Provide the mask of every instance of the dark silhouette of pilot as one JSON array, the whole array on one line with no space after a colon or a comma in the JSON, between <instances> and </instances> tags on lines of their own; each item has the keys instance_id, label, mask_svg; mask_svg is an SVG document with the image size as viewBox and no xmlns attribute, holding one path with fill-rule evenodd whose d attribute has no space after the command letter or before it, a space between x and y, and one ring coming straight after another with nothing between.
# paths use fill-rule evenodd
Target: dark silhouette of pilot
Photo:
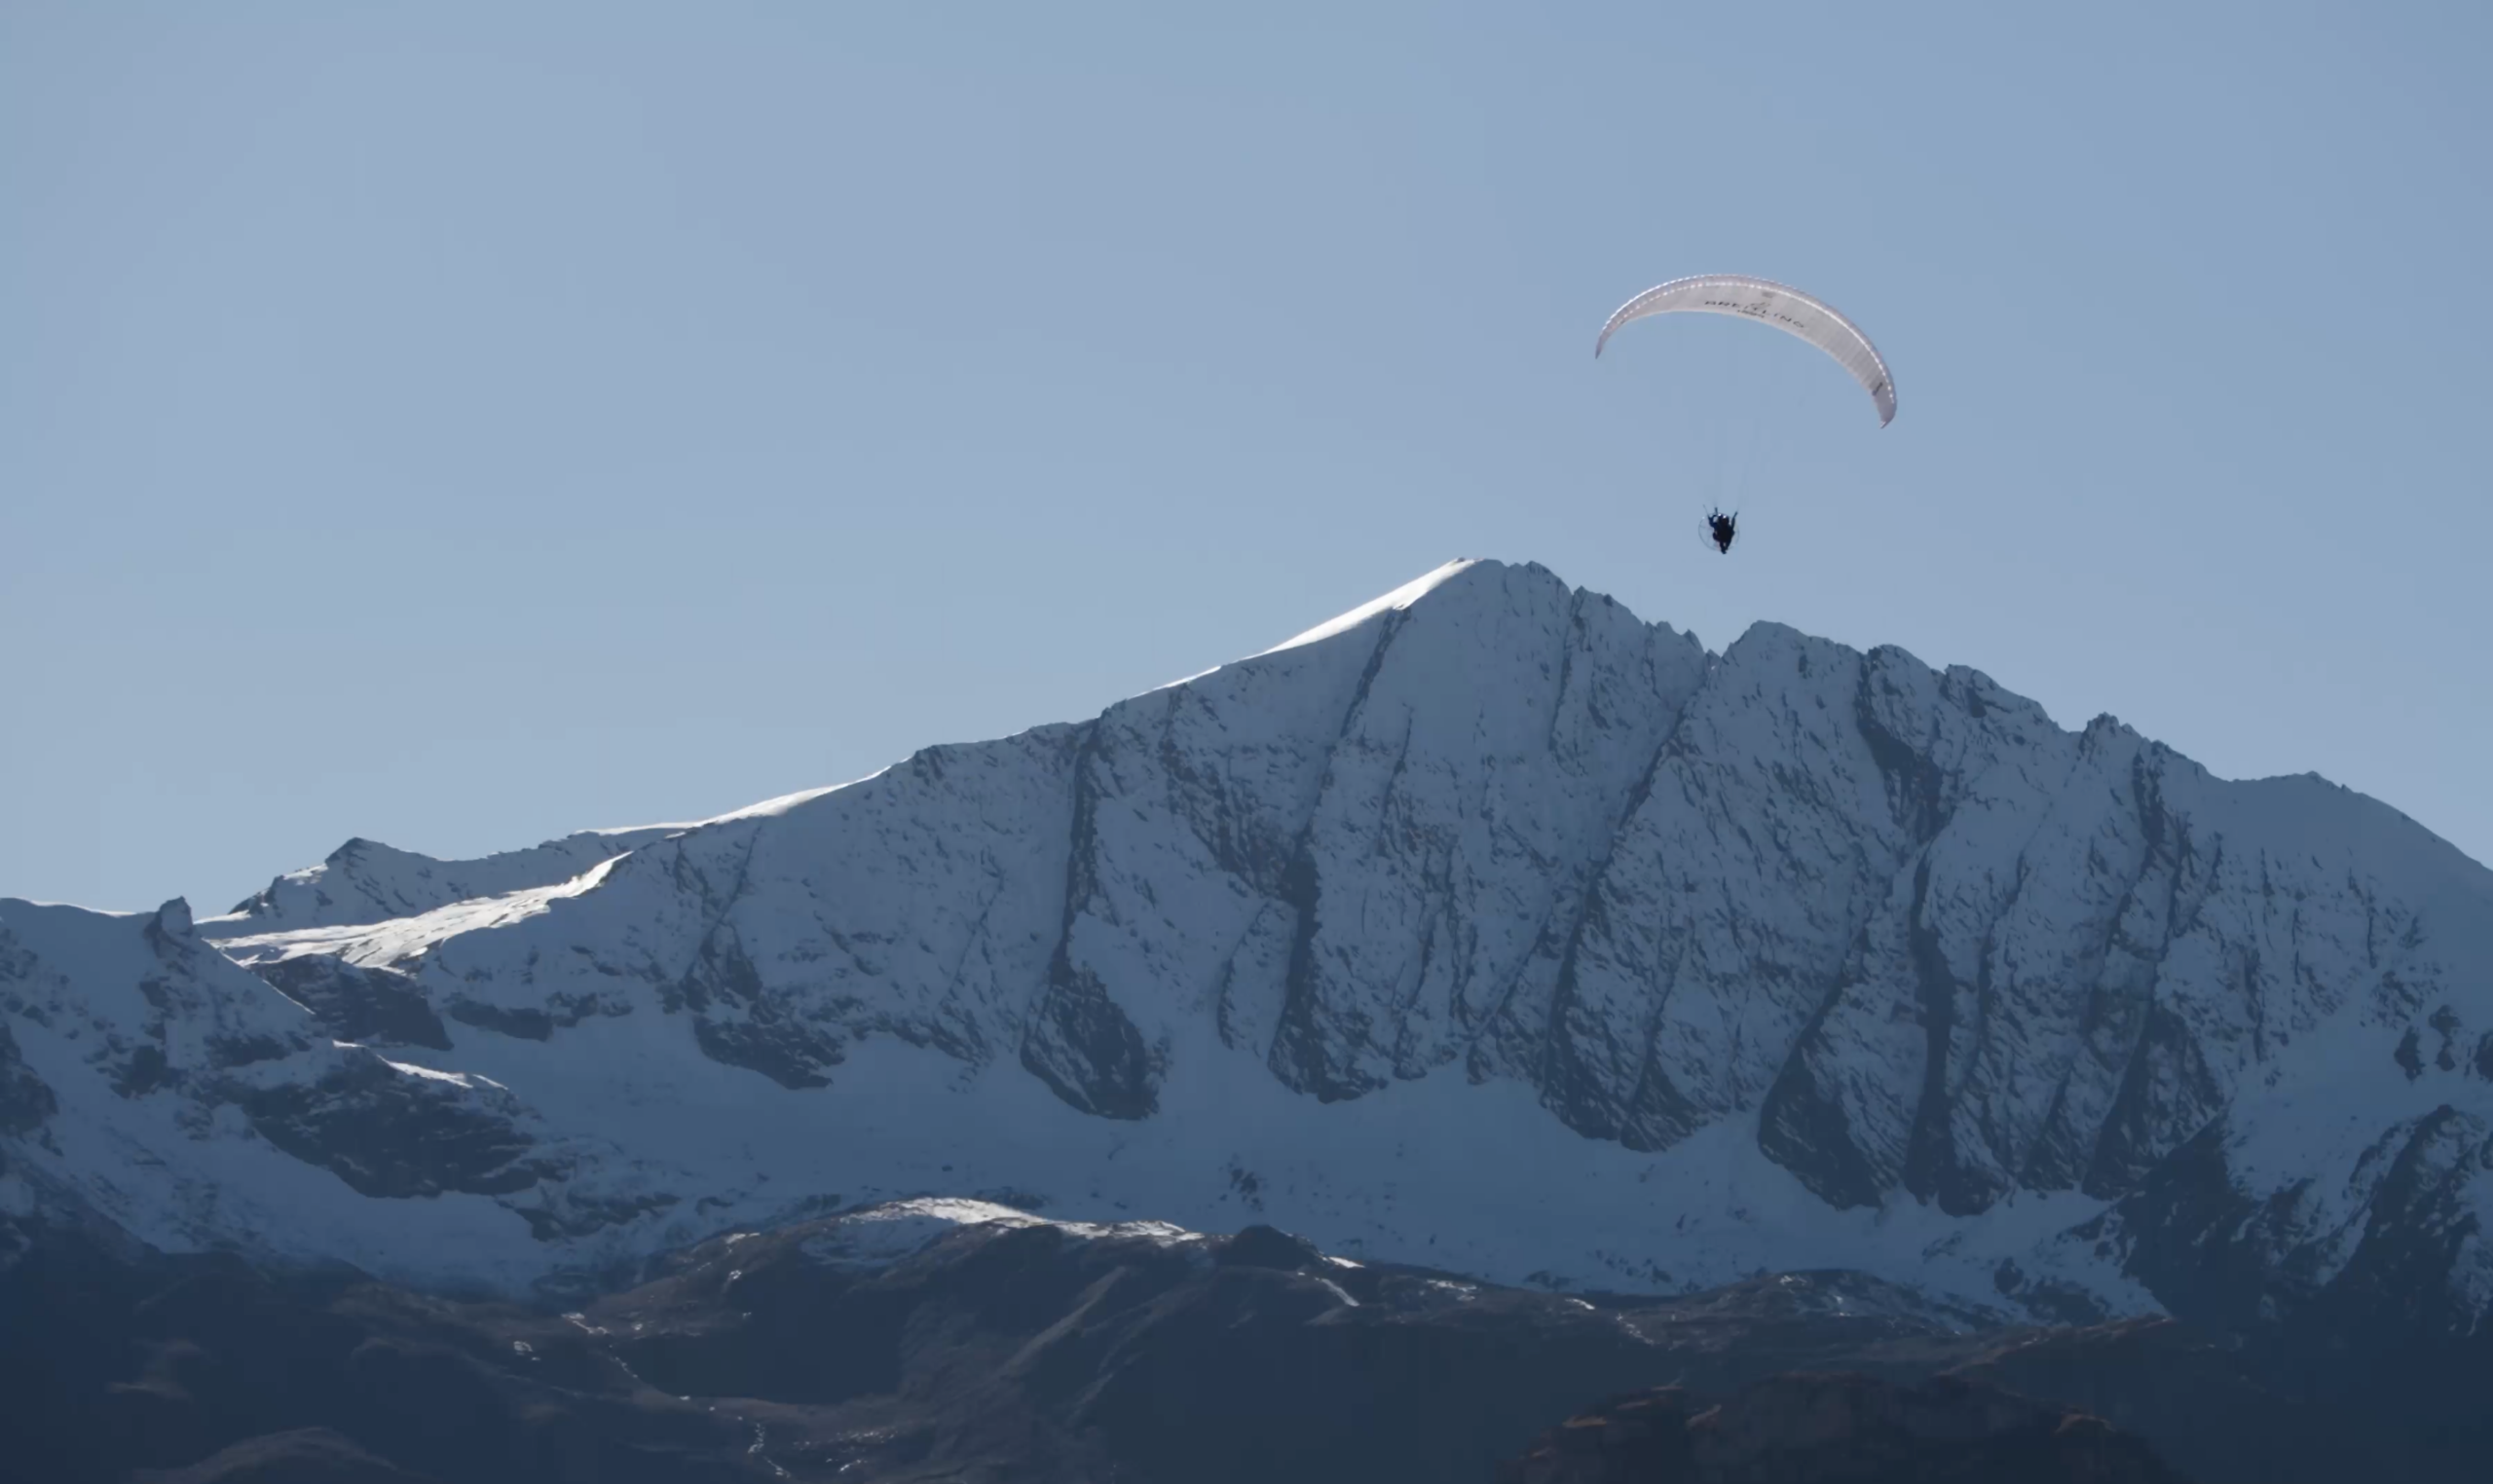
<instances>
[{"instance_id":1,"label":"dark silhouette of pilot","mask_svg":"<svg viewBox=\"0 0 2493 1484\"><path fill-rule=\"evenodd\" d=\"M1716 508L1708 517L1712 538L1719 551L1728 554L1736 536L1736 512L1727 515Z\"/></svg>"}]
</instances>

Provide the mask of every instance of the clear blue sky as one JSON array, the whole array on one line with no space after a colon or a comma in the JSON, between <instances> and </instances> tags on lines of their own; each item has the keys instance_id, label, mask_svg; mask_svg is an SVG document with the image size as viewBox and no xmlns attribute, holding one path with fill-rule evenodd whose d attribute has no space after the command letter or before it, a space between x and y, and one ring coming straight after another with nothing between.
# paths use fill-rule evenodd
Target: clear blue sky
<instances>
[{"instance_id":1,"label":"clear blue sky","mask_svg":"<svg viewBox=\"0 0 2493 1484\"><path fill-rule=\"evenodd\" d=\"M1460 554L1537 561L1722 648L1755 618L1983 668L2073 726L2106 710L2231 777L2321 770L2493 859L2493 296L2481 288L2493 227L2493 7L2482 4L1705 5L196 5L11 0L0 27L0 893L133 909L180 892L214 909L357 834L446 855L515 846L577 828L691 817L870 771L916 747L1060 720L1268 645ZM1756 272L1830 297L1879 341L1903 394L1894 427L1800 344L1728 320L1635 325L1596 363L1595 329L1633 291L1697 271ZM1696 517L1727 489L1748 514L1730 559L1700 545Z\"/></svg>"}]
</instances>

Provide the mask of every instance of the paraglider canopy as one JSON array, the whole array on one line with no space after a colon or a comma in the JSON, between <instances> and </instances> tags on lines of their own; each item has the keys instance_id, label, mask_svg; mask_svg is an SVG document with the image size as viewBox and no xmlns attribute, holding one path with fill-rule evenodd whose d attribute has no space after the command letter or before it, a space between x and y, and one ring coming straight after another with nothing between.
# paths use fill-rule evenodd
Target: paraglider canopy
<instances>
[{"instance_id":1,"label":"paraglider canopy","mask_svg":"<svg viewBox=\"0 0 2493 1484\"><path fill-rule=\"evenodd\" d=\"M1596 345L1596 357L1613 333L1632 320L1663 314L1701 313L1734 315L1764 323L1806 341L1837 361L1870 393L1884 427L1895 417L1897 404L1893 381L1882 358L1864 333L1836 309L1798 289L1764 279L1739 276L1712 275L1677 278L1640 293L1619 309L1605 324Z\"/></svg>"}]
</instances>

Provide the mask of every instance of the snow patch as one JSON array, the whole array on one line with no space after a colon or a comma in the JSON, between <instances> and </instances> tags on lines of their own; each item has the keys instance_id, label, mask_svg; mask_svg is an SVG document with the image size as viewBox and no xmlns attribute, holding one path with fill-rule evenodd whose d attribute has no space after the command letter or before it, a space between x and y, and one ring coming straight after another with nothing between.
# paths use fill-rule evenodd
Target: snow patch
<instances>
[{"instance_id":1,"label":"snow patch","mask_svg":"<svg viewBox=\"0 0 2493 1484\"><path fill-rule=\"evenodd\" d=\"M1257 657L1308 646L1346 632L1388 611L1406 610L1436 588L1480 563L1475 559L1456 559L1370 602L1307 630L1260 653Z\"/></svg>"},{"instance_id":2,"label":"snow patch","mask_svg":"<svg viewBox=\"0 0 2493 1484\"><path fill-rule=\"evenodd\" d=\"M807 1258L827 1265L869 1268L885 1266L911 1256L956 1231L980 1225L1019 1229L1050 1227L1082 1239L1139 1238L1163 1246L1181 1246L1207 1241L1202 1235L1162 1221L1094 1223L1044 1219L1017 1208L969 1198L916 1198L889 1203L843 1214L830 1230L807 1237L799 1247Z\"/></svg>"}]
</instances>

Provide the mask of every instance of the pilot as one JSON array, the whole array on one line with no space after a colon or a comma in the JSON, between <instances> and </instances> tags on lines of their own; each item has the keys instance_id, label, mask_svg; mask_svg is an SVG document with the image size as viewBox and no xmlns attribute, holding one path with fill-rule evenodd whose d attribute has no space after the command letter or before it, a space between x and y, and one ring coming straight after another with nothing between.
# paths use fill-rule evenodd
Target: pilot
<instances>
[{"instance_id":1,"label":"pilot","mask_svg":"<svg viewBox=\"0 0 2493 1484\"><path fill-rule=\"evenodd\" d=\"M1735 538L1736 530L1736 512L1728 516L1716 508L1708 517L1712 539L1722 553L1728 554Z\"/></svg>"}]
</instances>

